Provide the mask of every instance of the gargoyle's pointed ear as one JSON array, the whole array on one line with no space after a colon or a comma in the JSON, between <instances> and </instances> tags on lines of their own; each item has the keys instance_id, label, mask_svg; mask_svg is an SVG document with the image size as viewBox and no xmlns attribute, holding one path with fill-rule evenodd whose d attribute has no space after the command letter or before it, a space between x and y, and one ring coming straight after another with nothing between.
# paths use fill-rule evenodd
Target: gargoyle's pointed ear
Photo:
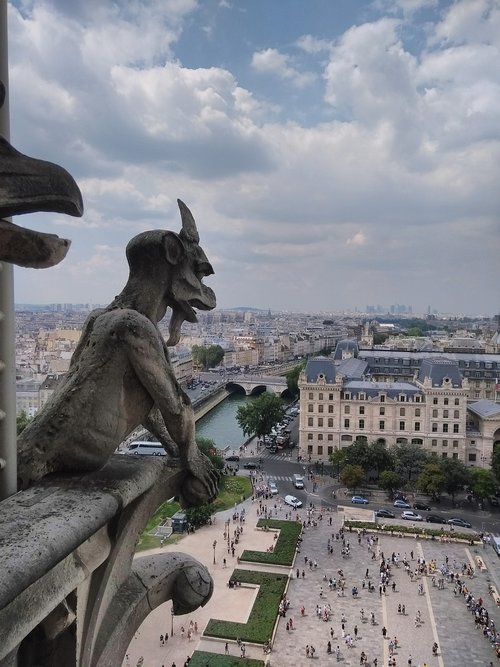
<instances>
[{"instance_id":1,"label":"gargoyle's pointed ear","mask_svg":"<svg viewBox=\"0 0 500 667\"><path fill-rule=\"evenodd\" d=\"M182 228L180 232L180 236L190 242L194 243L199 244L199 235L197 229L196 224L191 212L187 206L179 199L177 200L181 215L182 223Z\"/></svg>"}]
</instances>

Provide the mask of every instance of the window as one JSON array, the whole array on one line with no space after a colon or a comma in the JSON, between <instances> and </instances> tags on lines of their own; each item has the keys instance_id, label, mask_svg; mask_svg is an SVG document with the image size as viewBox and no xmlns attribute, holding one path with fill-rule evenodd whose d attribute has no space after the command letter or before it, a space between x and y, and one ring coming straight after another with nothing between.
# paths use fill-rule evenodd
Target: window
<instances>
[{"instance_id":1,"label":"window","mask_svg":"<svg viewBox=\"0 0 500 667\"><path fill-rule=\"evenodd\" d=\"M380 415L385 415L385 407L380 407L379 412Z\"/></svg>"},{"instance_id":2,"label":"window","mask_svg":"<svg viewBox=\"0 0 500 667\"><path fill-rule=\"evenodd\" d=\"M328 400L332 401L333 399L333 394L331 393L329 394L329 398Z\"/></svg>"},{"instance_id":3,"label":"window","mask_svg":"<svg viewBox=\"0 0 500 667\"><path fill-rule=\"evenodd\" d=\"M442 442L442 446L445 447L449 446L448 445L448 440L443 440Z\"/></svg>"},{"instance_id":4,"label":"window","mask_svg":"<svg viewBox=\"0 0 500 667\"><path fill-rule=\"evenodd\" d=\"M449 405L449 400L448 398L444 398L444 405L447 405L445 406Z\"/></svg>"},{"instance_id":5,"label":"window","mask_svg":"<svg viewBox=\"0 0 500 667\"><path fill-rule=\"evenodd\" d=\"M436 405L438 404L438 399L439 398L435 397L433 399L433 404Z\"/></svg>"},{"instance_id":6,"label":"window","mask_svg":"<svg viewBox=\"0 0 500 667\"><path fill-rule=\"evenodd\" d=\"M313 425L313 419L312 417L308 417L308 426L312 427Z\"/></svg>"},{"instance_id":7,"label":"window","mask_svg":"<svg viewBox=\"0 0 500 667\"><path fill-rule=\"evenodd\" d=\"M323 434L319 433L321 434L318 434L318 441L322 441L323 439Z\"/></svg>"},{"instance_id":8,"label":"window","mask_svg":"<svg viewBox=\"0 0 500 667\"><path fill-rule=\"evenodd\" d=\"M442 458L444 459L448 458L448 453L446 452L442 452L441 455Z\"/></svg>"},{"instance_id":9,"label":"window","mask_svg":"<svg viewBox=\"0 0 500 667\"><path fill-rule=\"evenodd\" d=\"M421 401L421 397L419 396L415 396L415 401L416 403L420 403Z\"/></svg>"},{"instance_id":10,"label":"window","mask_svg":"<svg viewBox=\"0 0 500 667\"><path fill-rule=\"evenodd\" d=\"M318 445L318 455L322 455L323 453L323 447L322 445Z\"/></svg>"},{"instance_id":11,"label":"window","mask_svg":"<svg viewBox=\"0 0 500 667\"><path fill-rule=\"evenodd\" d=\"M447 410L443 410L443 418L448 418L449 414L449 411Z\"/></svg>"},{"instance_id":12,"label":"window","mask_svg":"<svg viewBox=\"0 0 500 667\"><path fill-rule=\"evenodd\" d=\"M358 397L360 401L361 400L365 400L366 398L365 394L364 393L360 393Z\"/></svg>"},{"instance_id":13,"label":"window","mask_svg":"<svg viewBox=\"0 0 500 667\"><path fill-rule=\"evenodd\" d=\"M359 422L359 429L364 429L365 425L365 421L364 419L360 419Z\"/></svg>"},{"instance_id":14,"label":"window","mask_svg":"<svg viewBox=\"0 0 500 667\"><path fill-rule=\"evenodd\" d=\"M385 402L385 395L381 395L380 398L380 402L383 403Z\"/></svg>"},{"instance_id":15,"label":"window","mask_svg":"<svg viewBox=\"0 0 500 667\"><path fill-rule=\"evenodd\" d=\"M438 440L434 439L431 441L431 445L433 446L437 446L437 441Z\"/></svg>"},{"instance_id":16,"label":"window","mask_svg":"<svg viewBox=\"0 0 500 667\"><path fill-rule=\"evenodd\" d=\"M313 406L312 404L308 404L308 412L313 412Z\"/></svg>"},{"instance_id":17,"label":"window","mask_svg":"<svg viewBox=\"0 0 500 667\"><path fill-rule=\"evenodd\" d=\"M350 420L348 419L344 419L344 426L345 428L349 428L350 426Z\"/></svg>"},{"instance_id":18,"label":"window","mask_svg":"<svg viewBox=\"0 0 500 667\"><path fill-rule=\"evenodd\" d=\"M341 441L346 442L352 442L352 436L350 435L342 435L341 437Z\"/></svg>"},{"instance_id":19,"label":"window","mask_svg":"<svg viewBox=\"0 0 500 667\"><path fill-rule=\"evenodd\" d=\"M333 446L328 446L327 450L328 454L329 455L333 454Z\"/></svg>"},{"instance_id":20,"label":"window","mask_svg":"<svg viewBox=\"0 0 500 667\"><path fill-rule=\"evenodd\" d=\"M432 432L436 432L438 431L438 427L437 423L432 423L431 428Z\"/></svg>"},{"instance_id":21,"label":"window","mask_svg":"<svg viewBox=\"0 0 500 667\"><path fill-rule=\"evenodd\" d=\"M364 406L360 406L359 409L359 413L360 415L364 415L365 413L365 408Z\"/></svg>"},{"instance_id":22,"label":"window","mask_svg":"<svg viewBox=\"0 0 500 667\"><path fill-rule=\"evenodd\" d=\"M399 397L399 401L401 402L405 402L406 400L406 396L404 395L400 395Z\"/></svg>"},{"instance_id":23,"label":"window","mask_svg":"<svg viewBox=\"0 0 500 667\"><path fill-rule=\"evenodd\" d=\"M454 403L457 407L459 404L459 398L455 398Z\"/></svg>"},{"instance_id":24,"label":"window","mask_svg":"<svg viewBox=\"0 0 500 667\"><path fill-rule=\"evenodd\" d=\"M439 417L438 416L438 411L437 409L433 409L432 413L432 417L435 418Z\"/></svg>"},{"instance_id":25,"label":"window","mask_svg":"<svg viewBox=\"0 0 500 667\"><path fill-rule=\"evenodd\" d=\"M308 453L311 454L312 454L313 450L313 446L312 445L308 445Z\"/></svg>"},{"instance_id":26,"label":"window","mask_svg":"<svg viewBox=\"0 0 500 667\"><path fill-rule=\"evenodd\" d=\"M448 433L448 424L446 423L444 424L443 425L443 433Z\"/></svg>"},{"instance_id":27,"label":"window","mask_svg":"<svg viewBox=\"0 0 500 667\"><path fill-rule=\"evenodd\" d=\"M458 459L458 452L453 452L452 454L452 458L454 459Z\"/></svg>"},{"instance_id":28,"label":"window","mask_svg":"<svg viewBox=\"0 0 500 667\"><path fill-rule=\"evenodd\" d=\"M323 413L324 409L324 406L320 404L319 406L318 404L318 411L319 413Z\"/></svg>"},{"instance_id":29,"label":"window","mask_svg":"<svg viewBox=\"0 0 500 667\"><path fill-rule=\"evenodd\" d=\"M351 406L347 405L344 408L345 415L346 414L350 414L350 407Z\"/></svg>"},{"instance_id":30,"label":"window","mask_svg":"<svg viewBox=\"0 0 500 667\"><path fill-rule=\"evenodd\" d=\"M454 419L459 419L459 410L454 410Z\"/></svg>"},{"instance_id":31,"label":"window","mask_svg":"<svg viewBox=\"0 0 500 667\"><path fill-rule=\"evenodd\" d=\"M308 441L312 441L313 439L313 435L312 433L308 433L307 436Z\"/></svg>"},{"instance_id":32,"label":"window","mask_svg":"<svg viewBox=\"0 0 500 667\"><path fill-rule=\"evenodd\" d=\"M468 461L471 462L475 462L476 460L476 454L474 453L469 453L468 457Z\"/></svg>"},{"instance_id":33,"label":"window","mask_svg":"<svg viewBox=\"0 0 500 667\"><path fill-rule=\"evenodd\" d=\"M333 440L333 434L329 433L331 434L328 434L327 439L328 441L332 442Z\"/></svg>"},{"instance_id":34,"label":"window","mask_svg":"<svg viewBox=\"0 0 500 667\"><path fill-rule=\"evenodd\" d=\"M459 444L457 440L453 440L453 448L458 448Z\"/></svg>"},{"instance_id":35,"label":"window","mask_svg":"<svg viewBox=\"0 0 500 667\"><path fill-rule=\"evenodd\" d=\"M383 420L379 421L379 430L385 430L385 422L386 421Z\"/></svg>"},{"instance_id":36,"label":"window","mask_svg":"<svg viewBox=\"0 0 500 667\"><path fill-rule=\"evenodd\" d=\"M350 400L351 396L350 393L346 393L345 392L344 397L346 400Z\"/></svg>"},{"instance_id":37,"label":"window","mask_svg":"<svg viewBox=\"0 0 500 667\"><path fill-rule=\"evenodd\" d=\"M414 430L416 431L420 431L420 426L421 426L420 422L415 422L414 426Z\"/></svg>"},{"instance_id":38,"label":"window","mask_svg":"<svg viewBox=\"0 0 500 667\"><path fill-rule=\"evenodd\" d=\"M308 396L309 400L313 400L313 393L311 392L310 391Z\"/></svg>"},{"instance_id":39,"label":"window","mask_svg":"<svg viewBox=\"0 0 500 667\"><path fill-rule=\"evenodd\" d=\"M318 418L318 427L323 427L323 418Z\"/></svg>"},{"instance_id":40,"label":"window","mask_svg":"<svg viewBox=\"0 0 500 667\"><path fill-rule=\"evenodd\" d=\"M332 405L328 405L328 413L333 414L334 410L334 406Z\"/></svg>"},{"instance_id":41,"label":"window","mask_svg":"<svg viewBox=\"0 0 500 667\"><path fill-rule=\"evenodd\" d=\"M459 433L459 424L454 424L453 427L453 433Z\"/></svg>"},{"instance_id":42,"label":"window","mask_svg":"<svg viewBox=\"0 0 500 667\"><path fill-rule=\"evenodd\" d=\"M399 424L399 430L405 430L405 421L400 421Z\"/></svg>"},{"instance_id":43,"label":"window","mask_svg":"<svg viewBox=\"0 0 500 667\"><path fill-rule=\"evenodd\" d=\"M328 427L331 428L333 427L333 420L334 419L330 418L328 420Z\"/></svg>"},{"instance_id":44,"label":"window","mask_svg":"<svg viewBox=\"0 0 500 667\"><path fill-rule=\"evenodd\" d=\"M322 402L323 398L323 393L319 393L319 397L318 395L319 400L321 400Z\"/></svg>"},{"instance_id":45,"label":"window","mask_svg":"<svg viewBox=\"0 0 500 667\"><path fill-rule=\"evenodd\" d=\"M401 415L399 416L405 416L405 408L400 408L399 414Z\"/></svg>"},{"instance_id":46,"label":"window","mask_svg":"<svg viewBox=\"0 0 500 667\"><path fill-rule=\"evenodd\" d=\"M415 411L415 415L416 417L420 417L421 413L421 412L420 408L416 408Z\"/></svg>"}]
</instances>

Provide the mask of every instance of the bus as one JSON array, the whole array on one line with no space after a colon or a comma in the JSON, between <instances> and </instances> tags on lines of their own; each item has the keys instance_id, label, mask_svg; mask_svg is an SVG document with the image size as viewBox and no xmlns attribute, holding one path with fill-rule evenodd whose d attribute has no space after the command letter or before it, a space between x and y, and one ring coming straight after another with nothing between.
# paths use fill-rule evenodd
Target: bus
<instances>
[{"instance_id":1,"label":"bus","mask_svg":"<svg viewBox=\"0 0 500 667\"><path fill-rule=\"evenodd\" d=\"M492 546L499 557L500 557L500 536L498 536L490 535L490 541Z\"/></svg>"}]
</instances>

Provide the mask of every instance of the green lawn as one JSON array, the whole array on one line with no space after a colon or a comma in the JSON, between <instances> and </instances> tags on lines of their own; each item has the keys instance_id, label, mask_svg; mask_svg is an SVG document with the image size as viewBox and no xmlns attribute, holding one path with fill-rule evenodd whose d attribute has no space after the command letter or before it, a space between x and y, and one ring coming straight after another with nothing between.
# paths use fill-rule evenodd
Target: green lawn
<instances>
[{"instance_id":1,"label":"green lawn","mask_svg":"<svg viewBox=\"0 0 500 667\"><path fill-rule=\"evenodd\" d=\"M237 569L232 572L231 579L243 583L258 584L259 590L247 623L239 623L214 619L209 620L204 634L225 639L235 640L239 638L244 641L263 644L271 638L278 613L279 604L286 587L288 576L274 573L269 573ZM227 594L229 604L231 594L236 592L229 588Z\"/></svg>"},{"instance_id":2,"label":"green lawn","mask_svg":"<svg viewBox=\"0 0 500 667\"><path fill-rule=\"evenodd\" d=\"M257 526L262 528L267 527L280 530L279 536L275 543L273 552L265 552L248 550L244 550L241 556L241 561L256 562L288 566L292 566L294 560L298 539L302 530L302 526L300 522L296 522L271 519L259 519Z\"/></svg>"},{"instance_id":3,"label":"green lawn","mask_svg":"<svg viewBox=\"0 0 500 667\"><path fill-rule=\"evenodd\" d=\"M192 667L264 667L264 662L260 660L248 658L244 658L233 656L228 656L202 651L195 651L192 656L189 665ZM234 650L234 646L230 647Z\"/></svg>"}]
</instances>

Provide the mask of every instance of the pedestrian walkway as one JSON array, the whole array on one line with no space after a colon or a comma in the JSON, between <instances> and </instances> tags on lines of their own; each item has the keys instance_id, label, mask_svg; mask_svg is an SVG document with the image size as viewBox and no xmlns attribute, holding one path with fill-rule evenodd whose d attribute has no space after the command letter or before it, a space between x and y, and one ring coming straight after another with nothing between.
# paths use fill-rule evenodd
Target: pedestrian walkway
<instances>
[{"instance_id":1,"label":"pedestrian walkway","mask_svg":"<svg viewBox=\"0 0 500 667\"><path fill-rule=\"evenodd\" d=\"M477 558L473 548L465 545L382 536L372 559L366 538L346 531L345 538L349 543L349 557L342 558L342 541L334 538L341 525L342 513L314 511L312 524L305 528L303 542L295 564L290 573L291 578L287 596L291 604L285 618L280 618L269 663L273 667L328 666L336 662L335 649L339 646L342 667L359 666L363 651L370 665L387 666L395 636L398 641L393 651L398 667L415 666L425 663L430 667L467 666L487 667L495 658L493 648L477 629L462 596L455 596L451 585L446 582L442 590L432 585L430 577L410 577L402 566L392 566L392 575L385 591L379 588L379 563L382 555L389 560L392 553L407 557L413 569L417 567L417 558L436 559L438 566L447 558L450 564L459 568ZM211 602L191 615L171 618L169 603L157 609L146 619L129 647L127 665L135 667L140 656L144 656L144 667L182 666L195 649L224 653L224 642L201 637L209 617L245 622L255 599L256 589L244 588L228 589L227 584L232 569L237 566L236 557L245 549L267 550L273 542L273 534L255 529L258 503L247 500L237 510L245 509L246 517L243 533L234 558L228 552L224 534L225 521L229 518L231 534L236 528L231 509L217 516L217 522L185 537L177 546L162 549L189 553L208 566L214 580L215 590ZM467 583L474 595L481 596L496 624L500 627L499 615L487 590L489 580L499 580L500 568L492 549L490 553L479 550L489 570L477 572ZM329 590L329 577L339 579L338 570L344 571L345 595L339 595L339 590ZM266 503L282 519L288 511L276 497ZM327 622L315 614L317 606L331 605L332 616ZM246 656L264 659L261 646L246 645ZM187 632L191 620L199 630L188 641ZM306 645L315 647L314 661L306 657ZM229 654L241 655L235 642L229 642ZM342 630L353 637L351 649L342 636ZM159 636L166 633L168 637L165 647L160 645ZM432 645L436 641L439 647L438 656L432 656ZM298 511L301 520L307 520L307 509ZM254 565L241 563L240 568L257 569ZM327 641L331 642L333 654L327 654ZM333 555L328 552L328 538L333 548ZM213 540L217 540L214 565ZM358 589L357 597L352 595L353 585ZM375 589L369 593L368 582ZM382 629L387 629L385 640ZM373 612L374 624L369 618Z\"/></svg>"}]
</instances>

